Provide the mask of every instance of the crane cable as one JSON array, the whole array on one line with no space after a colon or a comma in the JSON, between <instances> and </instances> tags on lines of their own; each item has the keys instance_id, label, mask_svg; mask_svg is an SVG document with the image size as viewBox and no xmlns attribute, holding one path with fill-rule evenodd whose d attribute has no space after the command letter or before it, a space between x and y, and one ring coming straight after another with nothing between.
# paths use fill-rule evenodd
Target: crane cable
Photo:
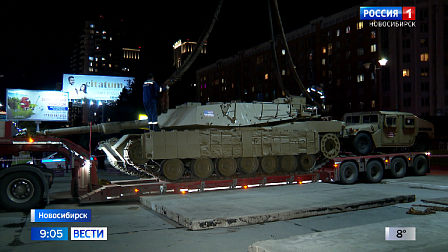
<instances>
[{"instance_id":1,"label":"crane cable","mask_svg":"<svg viewBox=\"0 0 448 252\"><path fill-rule=\"evenodd\" d=\"M172 85L181 78L184 73L188 70L199 54L204 46L218 18L219 13L223 3L223 0L220 0L211 21L208 27L203 32L200 37L196 46L191 54L189 54L184 64L173 73L163 84L163 86L168 86ZM168 94L168 90L164 95L165 103L161 104L167 107L161 110L168 109L169 105Z\"/></svg>"},{"instance_id":2,"label":"crane cable","mask_svg":"<svg viewBox=\"0 0 448 252\"><path fill-rule=\"evenodd\" d=\"M272 20L271 9L270 4L270 0L268 0L268 6L269 16L270 26L271 34L270 32L271 38L271 46L273 57L274 64L276 71L277 80L282 90L286 96L287 97L289 98L290 97L290 93L289 92L285 87L282 80L280 72L280 67L279 67L277 54L276 45L274 34L274 30Z\"/></svg>"},{"instance_id":3,"label":"crane cable","mask_svg":"<svg viewBox=\"0 0 448 252\"><path fill-rule=\"evenodd\" d=\"M282 24L280 15L278 7L277 0L273 0L275 8L275 12L277 20L278 25L281 32L281 37L285 45L285 46L287 57L288 62L293 73L294 78L298 84L302 92L305 96L305 97L311 101L312 101L313 105L317 106L320 110L323 110L322 105L317 102L311 98L309 94L301 81L297 73L294 65L292 59L288 44L286 38Z\"/></svg>"}]
</instances>

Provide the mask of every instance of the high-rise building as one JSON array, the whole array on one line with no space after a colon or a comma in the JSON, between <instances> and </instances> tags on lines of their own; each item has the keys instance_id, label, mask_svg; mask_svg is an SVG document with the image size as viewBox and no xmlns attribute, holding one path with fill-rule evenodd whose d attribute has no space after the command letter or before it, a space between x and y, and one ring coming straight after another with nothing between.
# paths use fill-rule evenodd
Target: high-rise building
<instances>
[{"instance_id":1,"label":"high-rise building","mask_svg":"<svg viewBox=\"0 0 448 252\"><path fill-rule=\"evenodd\" d=\"M313 20L307 25L291 32L286 35L294 66L305 88L315 85L323 84L326 95L326 104L330 114L336 117L352 111L396 110L411 112L417 115L448 115L448 2L444 0L418 1L371 0L328 17L323 17ZM241 100L246 101L270 101L278 97L284 96L277 81L270 42L266 42L247 50L241 51L235 55L218 61L197 71L197 88L198 100L203 102ZM416 6L416 27L374 27L367 21L360 21L359 6ZM294 79L286 57L285 45L276 37L276 48L282 81L292 95L300 95L301 91ZM378 62L382 59L387 59L387 63L383 66Z\"/></svg>"},{"instance_id":2,"label":"high-rise building","mask_svg":"<svg viewBox=\"0 0 448 252\"><path fill-rule=\"evenodd\" d=\"M170 87L170 101L175 101L176 105L191 101L196 100L196 92L195 71L186 71L180 80ZM173 46L173 65L177 70L184 65L185 61L193 52L197 45L197 42L192 42L187 39L187 41L183 42L179 39ZM196 66L201 64L203 56L198 55L197 59L194 62L190 69ZM200 54L206 54L207 50L207 43L205 43L200 52Z\"/></svg>"}]
</instances>

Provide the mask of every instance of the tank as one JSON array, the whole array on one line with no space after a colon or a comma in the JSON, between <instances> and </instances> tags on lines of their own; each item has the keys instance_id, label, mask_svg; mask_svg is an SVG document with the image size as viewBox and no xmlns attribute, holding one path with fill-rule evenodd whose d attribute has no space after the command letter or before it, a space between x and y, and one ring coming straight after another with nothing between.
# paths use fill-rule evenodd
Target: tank
<instances>
[{"instance_id":1,"label":"tank","mask_svg":"<svg viewBox=\"0 0 448 252\"><path fill-rule=\"evenodd\" d=\"M333 158L339 154L341 133L345 127L342 121L321 121L306 104L304 97L278 98L272 102L257 102L247 103L241 102L198 104L200 103L187 103L170 110L158 118L161 131L151 131L141 134L130 134L117 138L112 138L101 143L99 148L105 152L109 161L115 168L132 175L143 176L153 176L172 181L183 180L198 180L257 176L269 174L290 174L313 171L325 160ZM92 126L92 131L106 134L119 132L120 130L147 127L147 120L138 121L105 123ZM40 133L46 135L61 135L90 132L90 126L63 129L49 130Z\"/></svg>"}]
</instances>

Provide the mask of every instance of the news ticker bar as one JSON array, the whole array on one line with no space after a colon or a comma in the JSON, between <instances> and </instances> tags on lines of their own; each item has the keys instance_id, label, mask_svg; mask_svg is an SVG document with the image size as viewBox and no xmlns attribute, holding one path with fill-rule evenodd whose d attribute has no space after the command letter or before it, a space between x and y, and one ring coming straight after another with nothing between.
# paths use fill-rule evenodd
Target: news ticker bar
<instances>
[{"instance_id":1,"label":"news ticker bar","mask_svg":"<svg viewBox=\"0 0 448 252\"><path fill-rule=\"evenodd\" d=\"M31 222L91 222L91 209L31 209Z\"/></svg>"},{"instance_id":2,"label":"news ticker bar","mask_svg":"<svg viewBox=\"0 0 448 252\"><path fill-rule=\"evenodd\" d=\"M69 241L69 236L68 227L31 227L31 240L36 241L40 241L44 240L49 241ZM100 240L107 241L107 227L70 227L70 240L74 241L75 240L85 241L88 240L94 240L98 241Z\"/></svg>"},{"instance_id":3,"label":"news ticker bar","mask_svg":"<svg viewBox=\"0 0 448 252\"><path fill-rule=\"evenodd\" d=\"M403 6L386 6L378 7L364 6L360 8L360 20L388 20L392 21L397 20L415 20L415 6L401 7Z\"/></svg>"}]
</instances>

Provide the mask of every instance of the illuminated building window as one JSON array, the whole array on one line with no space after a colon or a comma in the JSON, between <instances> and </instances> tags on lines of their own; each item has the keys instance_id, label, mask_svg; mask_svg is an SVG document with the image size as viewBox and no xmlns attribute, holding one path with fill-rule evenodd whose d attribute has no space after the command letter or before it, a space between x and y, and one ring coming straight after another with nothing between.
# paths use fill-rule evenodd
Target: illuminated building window
<instances>
[{"instance_id":1,"label":"illuminated building window","mask_svg":"<svg viewBox=\"0 0 448 252\"><path fill-rule=\"evenodd\" d=\"M357 75L357 82L363 82L364 80L364 74L360 74L362 75Z\"/></svg>"},{"instance_id":2,"label":"illuminated building window","mask_svg":"<svg viewBox=\"0 0 448 252\"><path fill-rule=\"evenodd\" d=\"M346 28L346 32L347 34L350 33L350 26L347 26Z\"/></svg>"},{"instance_id":3,"label":"illuminated building window","mask_svg":"<svg viewBox=\"0 0 448 252\"><path fill-rule=\"evenodd\" d=\"M112 37L110 37L110 41L112 41Z\"/></svg>"},{"instance_id":4,"label":"illuminated building window","mask_svg":"<svg viewBox=\"0 0 448 252\"><path fill-rule=\"evenodd\" d=\"M340 29L336 30L336 36L340 36L340 30L338 30Z\"/></svg>"},{"instance_id":5,"label":"illuminated building window","mask_svg":"<svg viewBox=\"0 0 448 252\"><path fill-rule=\"evenodd\" d=\"M89 57L89 60L92 61L94 60L94 57Z\"/></svg>"},{"instance_id":6,"label":"illuminated building window","mask_svg":"<svg viewBox=\"0 0 448 252\"><path fill-rule=\"evenodd\" d=\"M269 75L267 74L265 74L265 80L268 80L269 79ZM233 83L232 86L233 88Z\"/></svg>"},{"instance_id":7,"label":"illuminated building window","mask_svg":"<svg viewBox=\"0 0 448 252\"><path fill-rule=\"evenodd\" d=\"M403 69L403 77L409 77L410 75L410 69Z\"/></svg>"},{"instance_id":8,"label":"illuminated building window","mask_svg":"<svg viewBox=\"0 0 448 252\"><path fill-rule=\"evenodd\" d=\"M325 64L326 59L324 59L326 58L322 59L322 65L326 65Z\"/></svg>"},{"instance_id":9,"label":"illuminated building window","mask_svg":"<svg viewBox=\"0 0 448 252\"><path fill-rule=\"evenodd\" d=\"M422 53L424 54L420 54L420 60L423 61L428 61L429 59L429 53Z\"/></svg>"},{"instance_id":10,"label":"illuminated building window","mask_svg":"<svg viewBox=\"0 0 448 252\"><path fill-rule=\"evenodd\" d=\"M371 103L371 107L374 108L375 108L376 103L375 100L372 100Z\"/></svg>"},{"instance_id":11,"label":"illuminated building window","mask_svg":"<svg viewBox=\"0 0 448 252\"><path fill-rule=\"evenodd\" d=\"M322 53L325 54L326 52L326 47L323 47L322 49Z\"/></svg>"},{"instance_id":12,"label":"illuminated building window","mask_svg":"<svg viewBox=\"0 0 448 252\"><path fill-rule=\"evenodd\" d=\"M358 56L360 56L364 54L364 49L362 48L358 48L357 53Z\"/></svg>"},{"instance_id":13,"label":"illuminated building window","mask_svg":"<svg viewBox=\"0 0 448 252\"><path fill-rule=\"evenodd\" d=\"M363 21L359 21L357 24L357 30L359 30L363 28Z\"/></svg>"},{"instance_id":14,"label":"illuminated building window","mask_svg":"<svg viewBox=\"0 0 448 252\"><path fill-rule=\"evenodd\" d=\"M93 72L93 67L89 67L89 72Z\"/></svg>"},{"instance_id":15,"label":"illuminated building window","mask_svg":"<svg viewBox=\"0 0 448 252\"><path fill-rule=\"evenodd\" d=\"M101 60L105 61L106 60L103 56L101 59Z\"/></svg>"},{"instance_id":16,"label":"illuminated building window","mask_svg":"<svg viewBox=\"0 0 448 252\"><path fill-rule=\"evenodd\" d=\"M225 79L223 79L222 78L221 83L224 83L225 81Z\"/></svg>"},{"instance_id":17,"label":"illuminated building window","mask_svg":"<svg viewBox=\"0 0 448 252\"><path fill-rule=\"evenodd\" d=\"M286 71L284 70L282 70L282 75L285 75L286 73Z\"/></svg>"},{"instance_id":18,"label":"illuminated building window","mask_svg":"<svg viewBox=\"0 0 448 252\"><path fill-rule=\"evenodd\" d=\"M282 55L285 55L286 52L284 48L282 51Z\"/></svg>"},{"instance_id":19,"label":"illuminated building window","mask_svg":"<svg viewBox=\"0 0 448 252\"><path fill-rule=\"evenodd\" d=\"M371 47L371 52L376 52L377 48L376 49L376 44L372 44Z\"/></svg>"},{"instance_id":20,"label":"illuminated building window","mask_svg":"<svg viewBox=\"0 0 448 252\"><path fill-rule=\"evenodd\" d=\"M328 55L332 55L332 43L329 43L328 46Z\"/></svg>"},{"instance_id":21,"label":"illuminated building window","mask_svg":"<svg viewBox=\"0 0 448 252\"><path fill-rule=\"evenodd\" d=\"M254 92L254 87L252 87L252 92Z\"/></svg>"},{"instance_id":22,"label":"illuminated building window","mask_svg":"<svg viewBox=\"0 0 448 252\"><path fill-rule=\"evenodd\" d=\"M109 68L113 67L112 66L112 64L109 64Z\"/></svg>"},{"instance_id":23,"label":"illuminated building window","mask_svg":"<svg viewBox=\"0 0 448 252\"><path fill-rule=\"evenodd\" d=\"M371 39L375 39L376 37L376 31L371 31L370 36Z\"/></svg>"}]
</instances>

